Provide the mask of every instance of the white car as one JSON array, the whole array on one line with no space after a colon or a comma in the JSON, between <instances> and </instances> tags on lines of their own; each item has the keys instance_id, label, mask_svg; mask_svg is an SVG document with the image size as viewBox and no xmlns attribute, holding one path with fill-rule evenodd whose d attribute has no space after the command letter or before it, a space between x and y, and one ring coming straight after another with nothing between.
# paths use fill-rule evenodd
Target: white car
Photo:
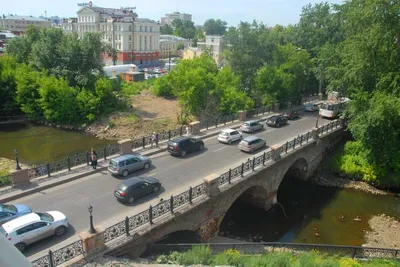
<instances>
[{"instance_id":1,"label":"white car","mask_svg":"<svg viewBox=\"0 0 400 267\"><path fill-rule=\"evenodd\" d=\"M223 143L227 143L230 144L235 141L243 139L242 138L242 133L236 130L230 129L224 129L226 130L222 130L218 136L218 141Z\"/></svg>"},{"instance_id":2,"label":"white car","mask_svg":"<svg viewBox=\"0 0 400 267\"><path fill-rule=\"evenodd\" d=\"M0 228L0 232L18 249L22 252L26 249L27 246L47 237L55 235L56 236L60 236L65 233L69 225L68 220L64 214L58 211L49 211L44 213L34 212L14 219L4 224Z\"/></svg>"}]
</instances>

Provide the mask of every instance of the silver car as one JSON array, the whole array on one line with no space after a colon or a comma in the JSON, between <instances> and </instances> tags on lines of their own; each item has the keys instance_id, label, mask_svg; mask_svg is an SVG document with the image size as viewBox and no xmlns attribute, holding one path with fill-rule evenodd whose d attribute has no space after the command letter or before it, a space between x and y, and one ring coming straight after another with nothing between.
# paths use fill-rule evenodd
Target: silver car
<instances>
[{"instance_id":1,"label":"silver car","mask_svg":"<svg viewBox=\"0 0 400 267\"><path fill-rule=\"evenodd\" d=\"M238 147L241 151L250 152L252 153L258 149L265 147L266 147L266 141L262 138L255 136L249 136L245 138L239 143Z\"/></svg>"},{"instance_id":2,"label":"silver car","mask_svg":"<svg viewBox=\"0 0 400 267\"><path fill-rule=\"evenodd\" d=\"M264 126L260 123L258 121L252 120L254 121L247 121L242 124L240 128L243 132L252 132L263 129Z\"/></svg>"},{"instance_id":3,"label":"silver car","mask_svg":"<svg viewBox=\"0 0 400 267\"><path fill-rule=\"evenodd\" d=\"M137 154L126 154L110 160L108 170L114 175L121 175L125 177L131 172L141 169L149 169L151 165L151 161L149 157L144 156Z\"/></svg>"}]
</instances>

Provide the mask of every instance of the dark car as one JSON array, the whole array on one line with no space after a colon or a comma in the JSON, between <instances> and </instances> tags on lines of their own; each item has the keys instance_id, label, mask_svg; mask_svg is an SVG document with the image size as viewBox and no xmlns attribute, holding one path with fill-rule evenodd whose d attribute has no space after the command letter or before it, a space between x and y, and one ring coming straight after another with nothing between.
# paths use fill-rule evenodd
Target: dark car
<instances>
[{"instance_id":1,"label":"dark car","mask_svg":"<svg viewBox=\"0 0 400 267\"><path fill-rule=\"evenodd\" d=\"M289 112L282 115L289 120L293 120L299 118L300 118L300 116L299 112L295 111L290 111L292 112Z\"/></svg>"},{"instance_id":2,"label":"dark car","mask_svg":"<svg viewBox=\"0 0 400 267\"><path fill-rule=\"evenodd\" d=\"M170 154L180 156L185 156L187 153L195 151L202 150L204 147L204 142L201 140L193 138L187 137L179 137L173 139L168 142L168 146L167 149Z\"/></svg>"},{"instance_id":3,"label":"dark car","mask_svg":"<svg viewBox=\"0 0 400 267\"><path fill-rule=\"evenodd\" d=\"M282 115L277 115L269 118L266 122L267 125L273 127L279 127L283 125L287 124L287 119Z\"/></svg>"},{"instance_id":4,"label":"dark car","mask_svg":"<svg viewBox=\"0 0 400 267\"><path fill-rule=\"evenodd\" d=\"M154 192L158 192L161 187L161 183L156 178L150 177L134 177L123 181L117 185L115 189L114 194L118 201L122 202L133 203L137 199L144 196L148 195Z\"/></svg>"}]
</instances>

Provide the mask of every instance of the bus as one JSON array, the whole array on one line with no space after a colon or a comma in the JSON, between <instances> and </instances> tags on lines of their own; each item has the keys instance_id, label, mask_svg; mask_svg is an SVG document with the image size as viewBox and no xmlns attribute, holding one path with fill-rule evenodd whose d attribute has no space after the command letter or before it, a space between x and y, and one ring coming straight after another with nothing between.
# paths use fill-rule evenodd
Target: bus
<instances>
[{"instance_id":1,"label":"bus","mask_svg":"<svg viewBox=\"0 0 400 267\"><path fill-rule=\"evenodd\" d=\"M337 118L345 109L347 104L350 100L349 98L342 98L338 100L332 100L324 101L321 105L319 112L319 115L322 117L333 119Z\"/></svg>"}]
</instances>

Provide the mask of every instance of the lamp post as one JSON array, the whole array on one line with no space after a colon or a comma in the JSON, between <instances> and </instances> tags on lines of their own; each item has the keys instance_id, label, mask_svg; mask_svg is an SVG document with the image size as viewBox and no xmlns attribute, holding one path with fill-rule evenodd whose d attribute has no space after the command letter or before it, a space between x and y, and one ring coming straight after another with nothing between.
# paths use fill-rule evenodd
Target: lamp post
<instances>
[{"instance_id":1,"label":"lamp post","mask_svg":"<svg viewBox=\"0 0 400 267\"><path fill-rule=\"evenodd\" d=\"M15 158L16 162L16 170L21 170L21 168L19 164L18 151L17 149L14 149Z\"/></svg>"},{"instance_id":2,"label":"lamp post","mask_svg":"<svg viewBox=\"0 0 400 267\"><path fill-rule=\"evenodd\" d=\"M93 215L92 217L93 208L90 204L88 207L88 209L90 216L90 227L89 231L91 234L95 234L96 232L96 231L93 224Z\"/></svg>"},{"instance_id":3,"label":"lamp post","mask_svg":"<svg viewBox=\"0 0 400 267\"><path fill-rule=\"evenodd\" d=\"M315 127L318 128L319 118L320 114L319 113L319 109L318 111L317 118Z\"/></svg>"}]
</instances>

